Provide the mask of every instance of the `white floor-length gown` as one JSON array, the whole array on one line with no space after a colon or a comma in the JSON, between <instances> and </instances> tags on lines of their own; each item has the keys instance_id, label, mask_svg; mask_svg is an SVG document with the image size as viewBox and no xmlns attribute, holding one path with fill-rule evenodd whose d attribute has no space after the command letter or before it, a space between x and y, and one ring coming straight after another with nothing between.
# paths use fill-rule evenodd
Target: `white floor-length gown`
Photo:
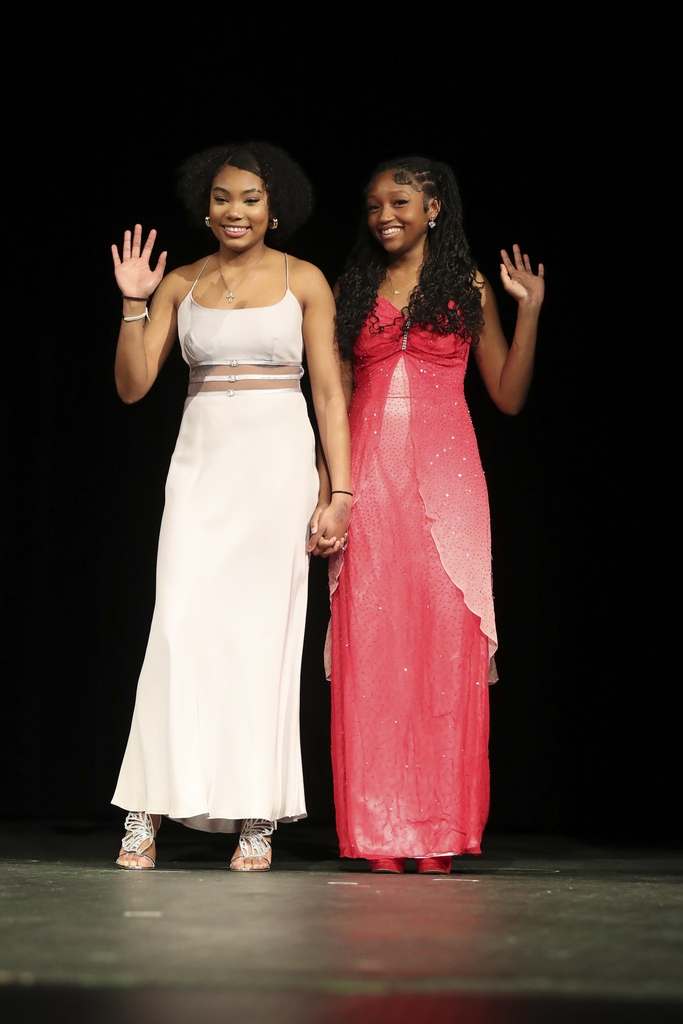
<instances>
[{"instance_id":1,"label":"white floor-length gown","mask_svg":"<svg viewBox=\"0 0 683 1024\"><path fill-rule=\"evenodd\" d=\"M132 726L113 802L126 809L165 815L198 829L235 832L245 817L284 821L306 816L299 739L299 683L307 597L307 528L318 494L313 433L299 382L302 372L302 311L290 288L285 256L282 300L271 306L228 310L203 307L193 299L194 286L178 310L178 330L182 353L190 368L190 390L168 476L158 555L156 604L145 658L139 681ZM283 371L288 377L285 387L257 386L263 377L282 379ZM249 390L232 389L235 379L249 379Z\"/></svg>"}]
</instances>

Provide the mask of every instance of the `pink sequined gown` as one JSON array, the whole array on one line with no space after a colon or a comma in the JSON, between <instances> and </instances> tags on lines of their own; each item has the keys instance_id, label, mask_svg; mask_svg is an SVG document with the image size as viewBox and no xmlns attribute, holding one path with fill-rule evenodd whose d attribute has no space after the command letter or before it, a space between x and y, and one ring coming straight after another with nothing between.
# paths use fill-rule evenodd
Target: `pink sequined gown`
<instances>
[{"instance_id":1,"label":"pink sequined gown","mask_svg":"<svg viewBox=\"0 0 683 1024\"><path fill-rule=\"evenodd\" d=\"M347 552L330 563L331 614L332 752L336 817L342 857L419 857L478 852L489 804L488 741L488 666L496 647L492 594L488 497L475 436L462 390L470 345L455 335L441 336L417 327L408 331L394 305L380 296L374 308L383 332L365 324L355 343L353 397L350 409L354 498Z\"/></svg>"}]
</instances>

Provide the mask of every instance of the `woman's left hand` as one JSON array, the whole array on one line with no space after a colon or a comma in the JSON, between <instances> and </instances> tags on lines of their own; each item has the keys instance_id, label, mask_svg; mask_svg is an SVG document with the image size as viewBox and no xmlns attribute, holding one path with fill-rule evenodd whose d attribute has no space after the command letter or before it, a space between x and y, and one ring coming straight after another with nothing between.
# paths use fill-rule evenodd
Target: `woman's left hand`
<instances>
[{"instance_id":1,"label":"woman's left hand","mask_svg":"<svg viewBox=\"0 0 683 1024\"><path fill-rule=\"evenodd\" d=\"M348 536L348 528L351 506L350 497L334 495L330 504L320 502L316 508L311 519L311 535L307 548L308 552L325 558L335 553L345 546Z\"/></svg>"},{"instance_id":2,"label":"woman's left hand","mask_svg":"<svg viewBox=\"0 0 683 1024\"><path fill-rule=\"evenodd\" d=\"M502 261L501 268L501 280L506 291L521 305L541 305L544 297L544 266L539 262L537 275L532 272L530 260L527 254L522 255L519 245L513 244L513 251L514 264L505 250L501 250Z\"/></svg>"}]
</instances>

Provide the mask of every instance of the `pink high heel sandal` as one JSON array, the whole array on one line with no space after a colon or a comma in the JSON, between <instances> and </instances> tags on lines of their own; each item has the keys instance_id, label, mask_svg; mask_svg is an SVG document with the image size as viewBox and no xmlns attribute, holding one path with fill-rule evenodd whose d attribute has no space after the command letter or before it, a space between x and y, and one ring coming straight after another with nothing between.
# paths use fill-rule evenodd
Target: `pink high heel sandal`
<instances>
[{"instance_id":1,"label":"pink high heel sandal","mask_svg":"<svg viewBox=\"0 0 683 1024\"><path fill-rule=\"evenodd\" d=\"M376 873L404 873L405 858L395 858L385 857L387 858L370 859L371 872Z\"/></svg>"},{"instance_id":2,"label":"pink high heel sandal","mask_svg":"<svg viewBox=\"0 0 683 1024\"><path fill-rule=\"evenodd\" d=\"M417 859L417 872L431 874L450 874L452 858L451 856L443 856L439 857L428 857Z\"/></svg>"}]
</instances>

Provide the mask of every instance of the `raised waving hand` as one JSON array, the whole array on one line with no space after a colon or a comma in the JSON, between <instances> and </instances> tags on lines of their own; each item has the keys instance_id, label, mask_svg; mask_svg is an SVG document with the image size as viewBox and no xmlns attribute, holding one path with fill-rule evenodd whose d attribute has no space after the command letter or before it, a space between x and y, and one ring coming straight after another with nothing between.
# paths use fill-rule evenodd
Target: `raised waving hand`
<instances>
[{"instance_id":1,"label":"raised waving hand","mask_svg":"<svg viewBox=\"0 0 683 1024\"><path fill-rule=\"evenodd\" d=\"M541 306L544 296L544 266L539 262L537 275L533 273L530 260L527 254L522 255L519 245L513 244L513 251L514 264L506 250L501 250L501 281L506 291L520 304L532 303Z\"/></svg>"},{"instance_id":2,"label":"raised waving hand","mask_svg":"<svg viewBox=\"0 0 683 1024\"><path fill-rule=\"evenodd\" d=\"M145 299L151 296L162 280L166 263L167 252L163 251L158 258L155 269L150 268L150 258L157 233L154 228L150 231L144 246L141 249L142 235L142 226L136 223L132 237L129 230L125 231L121 258L116 245L111 246L117 284L124 296Z\"/></svg>"}]
</instances>

